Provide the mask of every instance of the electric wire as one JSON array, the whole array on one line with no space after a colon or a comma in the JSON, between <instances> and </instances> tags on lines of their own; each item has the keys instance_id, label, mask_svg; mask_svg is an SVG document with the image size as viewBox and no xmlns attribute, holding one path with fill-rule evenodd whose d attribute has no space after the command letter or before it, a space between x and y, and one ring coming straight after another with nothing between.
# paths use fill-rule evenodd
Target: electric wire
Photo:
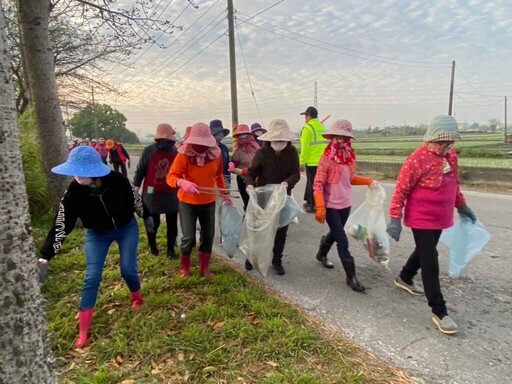
<instances>
[{"instance_id":1,"label":"electric wire","mask_svg":"<svg viewBox=\"0 0 512 384\"><path fill-rule=\"evenodd\" d=\"M263 118L256 98L248 68L245 57L243 49L242 40L241 42L240 32L238 28L236 28L237 35L241 53L245 69L247 76L250 89L252 97L253 97L256 108L258 112L258 114L263 125Z\"/></svg>"},{"instance_id":2,"label":"electric wire","mask_svg":"<svg viewBox=\"0 0 512 384\"><path fill-rule=\"evenodd\" d=\"M443 68L450 65L450 63L440 62L429 62L413 60L401 59L378 55L338 45L327 42L316 38L310 37L302 33L295 32L275 25L263 20L260 19L256 20L277 29L320 43L334 47L340 49L364 55L378 58L393 61L421 64L428 65L439 65ZM237 11L237 12L245 17L250 17L242 12Z\"/></svg>"}]
</instances>

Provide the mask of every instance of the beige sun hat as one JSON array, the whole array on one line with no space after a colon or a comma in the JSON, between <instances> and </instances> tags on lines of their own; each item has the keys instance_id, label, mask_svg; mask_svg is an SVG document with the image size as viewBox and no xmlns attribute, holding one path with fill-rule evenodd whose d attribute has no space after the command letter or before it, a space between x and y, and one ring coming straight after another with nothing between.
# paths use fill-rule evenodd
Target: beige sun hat
<instances>
[{"instance_id":1,"label":"beige sun hat","mask_svg":"<svg viewBox=\"0 0 512 384\"><path fill-rule=\"evenodd\" d=\"M260 136L258 139L262 141L292 141L294 138L294 136L290 130L288 123L282 119L276 119L271 121L268 129L268 132Z\"/></svg>"}]
</instances>

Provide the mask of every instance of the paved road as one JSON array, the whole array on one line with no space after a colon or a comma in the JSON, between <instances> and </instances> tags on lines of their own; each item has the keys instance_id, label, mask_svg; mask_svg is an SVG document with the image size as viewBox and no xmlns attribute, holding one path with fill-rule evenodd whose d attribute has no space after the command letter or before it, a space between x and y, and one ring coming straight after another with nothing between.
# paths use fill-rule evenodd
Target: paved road
<instances>
[{"instance_id":1,"label":"paved road","mask_svg":"<svg viewBox=\"0 0 512 384\"><path fill-rule=\"evenodd\" d=\"M461 328L459 335L453 337L445 336L436 330L425 297L413 297L394 287L392 280L399 271L413 248L412 234L405 228L400 244L393 241L389 272L370 260L362 247L351 240L351 250L356 260L360 280L368 287L367 294L357 294L345 285L342 267L333 247L329 256L335 264L333 271L323 268L314 258L320 238L328 228L315 222L313 215L304 214L300 218L300 225L291 225L283 262L287 272L282 278L272 274L263 281L312 313L322 317L326 322L375 354L396 365L404 368L426 383L488 384L512 383L512 259L510 255L510 239L512 235L512 196L466 192L468 202L491 233L493 239L460 279L452 280L447 275L447 249L440 245L441 284L450 312ZM355 187L353 195L353 206L357 207L364 199L365 187ZM296 197L302 197L305 179L302 179L294 192ZM393 185L384 185L389 197L393 190ZM251 272L255 277L260 278L256 272Z\"/></svg>"}]
</instances>

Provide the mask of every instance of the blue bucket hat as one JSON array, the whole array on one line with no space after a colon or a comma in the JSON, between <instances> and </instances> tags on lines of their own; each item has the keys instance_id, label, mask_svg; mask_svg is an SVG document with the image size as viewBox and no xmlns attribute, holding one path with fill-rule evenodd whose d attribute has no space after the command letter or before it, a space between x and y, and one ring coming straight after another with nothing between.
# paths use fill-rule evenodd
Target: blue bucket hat
<instances>
[{"instance_id":1,"label":"blue bucket hat","mask_svg":"<svg viewBox=\"0 0 512 384\"><path fill-rule=\"evenodd\" d=\"M223 132L225 136L228 136L230 132L230 130L223 127L222 121L217 119L211 121L209 126L213 136L221 132Z\"/></svg>"},{"instance_id":2,"label":"blue bucket hat","mask_svg":"<svg viewBox=\"0 0 512 384\"><path fill-rule=\"evenodd\" d=\"M73 149L70 153L66 162L57 166L52 168L52 172L60 175L84 177L103 177L110 173L110 169L107 165L103 164L101 157L97 151L91 147L87 146L80 146Z\"/></svg>"}]
</instances>

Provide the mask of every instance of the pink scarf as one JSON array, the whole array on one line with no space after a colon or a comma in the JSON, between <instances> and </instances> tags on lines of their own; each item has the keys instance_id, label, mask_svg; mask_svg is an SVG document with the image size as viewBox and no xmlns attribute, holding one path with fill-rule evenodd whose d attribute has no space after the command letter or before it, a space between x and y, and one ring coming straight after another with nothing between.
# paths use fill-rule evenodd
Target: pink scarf
<instances>
[{"instance_id":1,"label":"pink scarf","mask_svg":"<svg viewBox=\"0 0 512 384\"><path fill-rule=\"evenodd\" d=\"M246 153L250 155L254 154L260 147L253 136L249 135L246 139L242 140L240 140L236 139L234 143L234 150L238 150L239 149Z\"/></svg>"},{"instance_id":2,"label":"pink scarf","mask_svg":"<svg viewBox=\"0 0 512 384\"><path fill-rule=\"evenodd\" d=\"M211 147L206 151L202 153L197 152L193 149L191 145L187 144L182 144L178 150L178 152L190 157L191 157L191 162L195 164L200 167L204 166L205 163L217 159L221 155L221 151L219 147L215 146L216 147Z\"/></svg>"},{"instance_id":3,"label":"pink scarf","mask_svg":"<svg viewBox=\"0 0 512 384\"><path fill-rule=\"evenodd\" d=\"M350 165L354 164L356 161L356 157L355 152L351 146L351 142L350 139L346 139L343 141L336 141L332 140L328 145L325 152L330 159L335 161L337 164Z\"/></svg>"}]
</instances>

